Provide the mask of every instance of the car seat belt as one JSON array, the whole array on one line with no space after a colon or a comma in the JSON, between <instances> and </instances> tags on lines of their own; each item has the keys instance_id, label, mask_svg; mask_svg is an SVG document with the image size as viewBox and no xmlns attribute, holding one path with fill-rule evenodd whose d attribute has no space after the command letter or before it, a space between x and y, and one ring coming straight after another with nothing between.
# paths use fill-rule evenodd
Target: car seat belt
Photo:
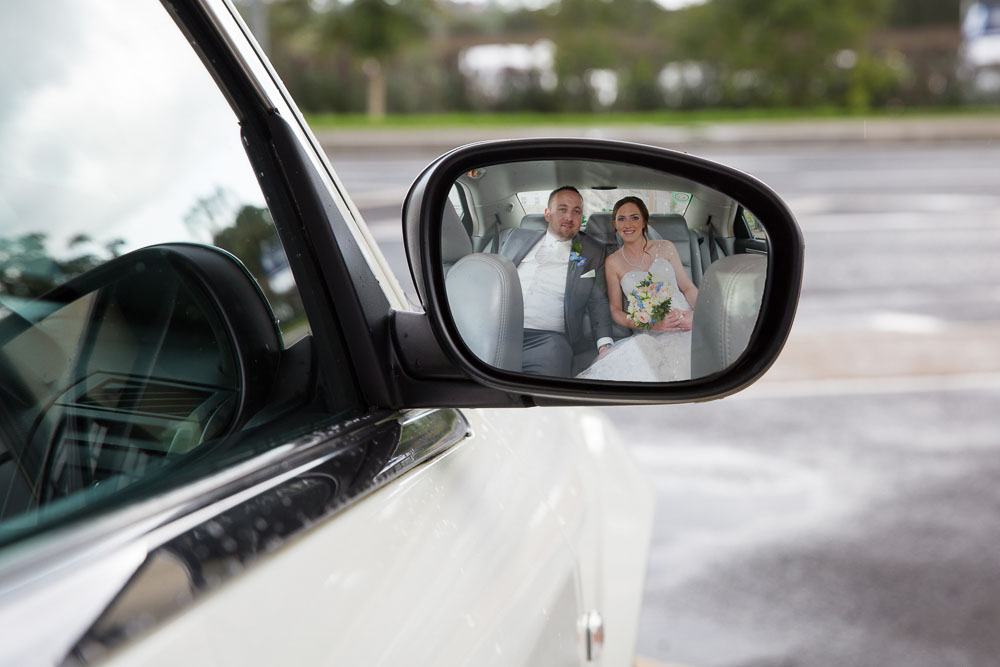
<instances>
[{"instance_id":1,"label":"car seat belt","mask_svg":"<svg viewBox=\"0 0 1000 667\"><path fill-rule=\"evenodd\" d=\"M713 263L719 259L719 252L714 232L714 227L712 223L712 217L710 214L707 221L709 250L710 260Z\"/></svg>"},{"instance_id":2,"label":"car seat belt","mask_svg":"<svg viewBox=\"0 0 1000 667\"><path fill-rule=\"evenodd\" d=\"M491 253L495 254L499 253L500 245L500 233L501 221L498 214L494 214L493 236L491 244Z\"/></svg>"}]
</instances>

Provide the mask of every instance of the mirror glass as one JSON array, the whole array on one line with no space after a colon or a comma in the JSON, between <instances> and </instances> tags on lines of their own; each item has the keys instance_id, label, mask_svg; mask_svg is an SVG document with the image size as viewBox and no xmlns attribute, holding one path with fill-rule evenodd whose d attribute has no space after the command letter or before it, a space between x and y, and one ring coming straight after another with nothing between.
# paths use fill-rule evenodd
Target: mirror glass
<instances>
[{"instance_id":1,"label":"mirror glass","mask_svg":"<svg viewBox=\"0 0 1000 667\"><path fill-rule=\"evenodd\" d=\"M621 382L673 382L711 375L734 363L741 355L757 322L767 272L768 242L765 223L730 195L678 175L624 163L575 160L537 160L485 165L462 174L453 184L442 217L441 252L450 313L467 346L483 361L501 369L532 374Z\"/></svg>"},{"instance_id":2,"label":"mirror glass","mask_svg":"<svg viewBox=\"0 0 1000 667\"><path fill-rule=\"evenodd\" d=\"M0 317L0 476L4 480L5 496L0 502L0 544L39 524L40 518L98 505L111 496L161 475L166 467L197 451L202 456L204 443L229 431L243 397L235 350L220 315L212 309L200 286L182 276L166 258L142 250L121 256L54 289L20 309Z\"/></svg>"}]
</instances>

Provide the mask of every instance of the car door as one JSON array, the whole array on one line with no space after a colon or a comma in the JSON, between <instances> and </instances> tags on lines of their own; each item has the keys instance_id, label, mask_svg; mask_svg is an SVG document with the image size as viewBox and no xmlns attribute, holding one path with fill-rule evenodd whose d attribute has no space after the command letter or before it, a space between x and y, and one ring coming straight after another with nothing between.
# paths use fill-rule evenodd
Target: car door
<instances>
[{"instance_id":1,"label":"car door","mask_svg":"<svg viewBox=\"0 0 1000 667\"><path fill-rule=\"evenodd\" d=\"M394 484L371 495L330 521L314 526L275 555L204 599L193 611L173 617L149 637L126 646L111 664L167 665L199 655L205 664L465 664L526 665L583 664L577 641L578 608L589 601L599 605L610 626L602 665L632 660L637 595L645 570L644 534L649 525L651 502L632 503L636 484L645 486L633 468L621 476L620 443L595 431L586 437L582 428L600 425L597 417L561 434L604 449L606 454L585 467L564 459L555 469L542 467L572 449L553 446L539 461L535 437L566 421L538 411L512 428L506 413L471 411L469 425L476 434ZM566 547L568 539L582 543L584 559ZM602 567L611 571L605 590L593 590L593 583L606 579ZM608 542L608 562L600 562L601 540ZM598 490L599 477L618 481ZM601 525L600 535L590 534L587 524ZM520 437L524 447L511 446Z\"/></svg>"},{"instance_id":2,"label":"car door","mask_svg":"<svg viewBox=\"0 0 1000 667\"><path fill-rule=\"evenodd\" d=\"M397 408L422 403L396 396L370 324L404 308L401 292L350 202L284 94L247 41L233 9L222 3L99 3L34 6L3 18L18 30L5 46L27 63L4 83L3 141L2 368L4 377L2 474L4 498L0 535L0 620L11 630L2 661L23 664L107 660L130 664L336 663L345 664L579 664L578 620L592 610L621 622L607 642L609 656L630 656L649 527L651 500L617 440L592 416L540 413L513 421L507 411ZM598 585L611 565L629 567L613 589ZM602 566L602 540L612 537L614 558Z\"/></svg>"}]
</instances>

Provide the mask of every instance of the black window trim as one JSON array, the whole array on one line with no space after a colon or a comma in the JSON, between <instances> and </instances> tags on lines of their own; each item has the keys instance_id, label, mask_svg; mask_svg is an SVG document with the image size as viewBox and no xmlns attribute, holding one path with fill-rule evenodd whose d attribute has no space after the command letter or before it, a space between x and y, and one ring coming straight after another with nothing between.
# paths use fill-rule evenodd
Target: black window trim
<instances>
[{"instance_id":1,"label":"black window trim","mask_svg":"<svg viewBox=\"0 0 1000 667\"><path fill-rule=\"evenodd\" d=\"M388 406L378 393L366 388L364 378L384 375L370 371L379 364L373 354L363 354L364 339L349 335L350 323L361 319L358 311L326 289L323 274L340 269L345 276L357 275L367 269L367 263L347 271L340 249L316 238L315 230L324 226L329 215L336 212L336 206L317 211L308 200L308 191L315 188L309 163L296 154L302 147L276 105L285 100L270 100L254 75L232 36L226 36L209 2L200 1L193 3L164 3L231 105L241 125L241 139L262 191L290 265L310 326L318 368L319 395L332 411L352 404L355 414L361 414L372 405ZM337 239L346 244L356 244L353 238ZM382 310L389 311L383 294Z\"/></svg>"}]
</instances>

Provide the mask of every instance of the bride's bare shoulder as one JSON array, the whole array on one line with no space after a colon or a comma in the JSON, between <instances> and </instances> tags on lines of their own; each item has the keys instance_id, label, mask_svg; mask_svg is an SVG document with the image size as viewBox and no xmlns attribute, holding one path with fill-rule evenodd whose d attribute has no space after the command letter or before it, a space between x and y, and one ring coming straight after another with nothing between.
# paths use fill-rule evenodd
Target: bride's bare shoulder
<instances>
[{"instance_id":1,"label":"bride's bare shoulder","mask_svg":"<svg viewBox=\"0 0 1000 667\"><path fill-rule=\"evenodd\" d=\"M605 264L606 270L614 269L616 270L623 265L622 253L621 249L619 249L606 257Z\"/></svg>"},{"instance_id":2,"label":"bride's bare shoulder","mask_svg":"<svg viewBox=\"0 0 1000 667\"><path fill-rule=\"evenodd\" d=\"M650 241L650 253L657 257L668 258L678 254L675 246L671 241L667 240L658 239Z\"/></svg>"}]
</instances>

